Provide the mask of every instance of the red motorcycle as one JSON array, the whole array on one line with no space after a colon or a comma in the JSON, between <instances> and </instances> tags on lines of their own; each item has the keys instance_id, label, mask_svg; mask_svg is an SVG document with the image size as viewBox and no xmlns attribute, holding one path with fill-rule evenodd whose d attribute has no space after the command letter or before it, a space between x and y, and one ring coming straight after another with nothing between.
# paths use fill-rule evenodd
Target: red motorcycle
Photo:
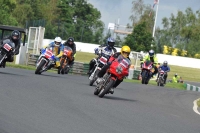
<instances>
[{"instance_id":1,"label":"red motorcycle","mask_svg":"<svg viewBox=\"0 0 200 133\"><path fill-rule=\"evenodd\" d=\"M113 86L117 80L117 79L121 79L120 80L124 78L124 77L128 75L129 65L130 67L131 62L126 58L121 57L123 56L119 56L118 58L114 60L105 74L104 74L102 82L99 83L96 88L94 92L94 95L98 95L101 99L106 93L107 95L110 91L110 90Z\"/></svg>"},{"instance_id":2,"label":"red motorcycle","mask_svg":"<svg viewBox=\"0 0 200 133\"><path fill-rule=\"evenodd\" d=\"M142 68L141 77L142 75L142 84L148 84L149 81L152 76L153 71L152 73L153 66L153 62L149 61L147 61L143 63Z\"/></svg>"}]
</instances>

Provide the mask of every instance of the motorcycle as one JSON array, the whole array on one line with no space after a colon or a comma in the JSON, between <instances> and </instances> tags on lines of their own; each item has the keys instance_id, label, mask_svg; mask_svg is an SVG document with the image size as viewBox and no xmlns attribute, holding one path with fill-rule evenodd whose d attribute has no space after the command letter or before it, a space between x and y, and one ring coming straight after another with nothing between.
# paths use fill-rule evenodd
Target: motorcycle
<instances>
[{"instance_id":1,"label":"motorcycle","mask_svg":"<svg viewBox=\"0 0 200 133\"><path fill-rule=\"evenodd\" d=\"M157 82L157 86L164 86L164 78L165 72L162 70L159 71L159 76Z\"/></svg>"},{"instance_id":2,"label":"motorcycle","mask_svg":"<svg viewBox=\"0 0 200 133\"><path fill-rule=\"evenodd\" d=\"M53 67L54 67L55 63L55 56L54 56L52 48L47 48L41 51L41 53L40 58L39 56L38 60L36 64L36 67L35 74L41 74L41 73L50 69Z\"/></svg>"},{"instance_id":3,"label":"motorcycle","mask_svg":"<svg viewBox=\"0 0 200 133\"><path fill-rule=\"evenodd\" d=\"M58 70L58 74L61 74L59 73L63 74L67 73L66 74L68 73L70 68L69 68L68 64L70 63L68 62L72 60L72 55L73 51L72 50L69 46L65 46L64 48L64 52L63 55L60 60L60 66Z\"/></svg>"},{"instance_id":4,"label":"motorcycle","mask_svg":"<svg viewBox=\"0 0 200 133\"><path fill-rule=\"evenodd\" d=\"M10 39L7 39L3 41L3 44L1 48L0 49L0 66L4 68L5 68L5 62L4 62L6 58L10 55L14 55L15 47L14 41L13 43Z\"/></svg>"},{"instance_id":5,"label":"motorcycle","mask_svg":"<svg viewBox=\"0 0 200 133\"><path fill-rule=\"evenodd\" d=\"M128 70L131 63L130 62L126 57L126 59L121 56L119 57L113 61L106 73L104 74L102 82L99 83L95 89L94 94L94 95L98 95L100 98L104 97L105 94L109 94L110 92L110 90L118 79L122 79L126 76L128 75Z\"/></svg>"},{"instance_id":6,"label":"motorcycle","mask_svg":"<svg viewBox=\"0 0 200 133\"><path fill-rule=\"evenodd\" d=\"M90 80L89 84L91 87L96 80L97 80L97 76L102 67L106 64L107 64L108 57L102 56L100 58L96 59L94 57L95 62L96 62L93 68L91 75L89 76L89 80Z\"/></svg>"},{"instance_id":7,"label":"motorcycle","mask_svg":"<svg viewBox=\"0 0 200 133\"><path fill-rule=\"evenodd\" d=\"M152 76L153 62L149 61L147 61L143 63L142 68L142 73L141 71L142 79L142 84L148 84L149 81Z\"/></svg>"}]
</instances>

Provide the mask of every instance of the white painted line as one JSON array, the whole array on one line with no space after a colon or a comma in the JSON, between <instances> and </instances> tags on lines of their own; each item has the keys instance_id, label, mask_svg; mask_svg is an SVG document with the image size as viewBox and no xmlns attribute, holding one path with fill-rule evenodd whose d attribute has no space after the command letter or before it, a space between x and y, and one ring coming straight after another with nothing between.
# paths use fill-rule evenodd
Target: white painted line
<instances>
[{"instance_id":1,"label":"white painted line","mask_svg":"<svg viewBox=\"0 0 200 133\"><path fill-rule=\"evenodd\" d=\"M197 100L194 100L193 104L194 104L193 108L194 112L200 115L200 111L199 113L198 108L197 101L200 100L200 99L195 99Z\"/></svg>"}]
</instances>

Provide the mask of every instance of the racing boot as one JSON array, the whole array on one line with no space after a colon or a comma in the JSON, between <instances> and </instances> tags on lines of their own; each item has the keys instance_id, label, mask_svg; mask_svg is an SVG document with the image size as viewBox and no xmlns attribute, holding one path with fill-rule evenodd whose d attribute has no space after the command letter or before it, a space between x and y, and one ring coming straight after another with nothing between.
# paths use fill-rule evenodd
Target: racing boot
<instances>
[{"instance_id":1,"label":"racing boot","mask_svg":"<svg viewBox=\"0 0 200 133\"><path fill-rule=\"evenodd\" d=\"M114 94L114 87L112 87L109 92L109 93Z\"/></svg>"},{"instance_id":2,"label":"racing boot","mask_svg":"<svg viewBox=\"0 0 200 133\"><path fill-rule=\"evenodd\" d=\"M98 78L96 81L97 85L103 81L103 78Z\"/></svg>"}]
</instances>

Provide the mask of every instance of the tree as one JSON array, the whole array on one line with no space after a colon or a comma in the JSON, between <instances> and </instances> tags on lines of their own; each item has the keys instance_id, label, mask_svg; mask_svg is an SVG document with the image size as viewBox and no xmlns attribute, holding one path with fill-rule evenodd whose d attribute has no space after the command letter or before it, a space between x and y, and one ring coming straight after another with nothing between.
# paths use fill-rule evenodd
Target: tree
<instances>
[{"instance_id":1,"label":"tree","mask_svg":"<svg viewBox=\"0 0 200 133\"><path fill-rule=\"evenodd\" d=\"M182 55L182 51L185 50L187 51L187 56L194 57L195 53L199 52L200 50L200 48L198 47L196 42L199 42L200 40L200 11L197 11L194 13L191 8L188 8L184 11L186 12L179 11L178 10L177 15L171 14L171 16L170 18L166 18L166 17L162 19L162 23L164 28L162 30L158 28L156 29L155 40L160 42L159 44L160 46L158 47L163 47L163 45L166 45L172 47L172 50L176 48L179 48L178 55Z\"/></svg>"},{"instance_id":2,"label":"tree","mask_svg":"<svg viewBox=\"0 0 200 133\"><path fill-rule=\"evenodd\" d=\"M148 50L152 49L151 44L154 44L154 38L153 38L151 33L146 30L147 25L146 22L143 22L143 23L136 25L134 29L134 32L126 37L125 39L125 43L124 44L128 45L131 49L138 52L143 51L150 51ZM155 50L156 50L154 46L153 48Z\"/></svg>"},{"instance_id":3,"label":"tree","mask_svg":"<svg viewBox=\"0 0 200 133\"><path fill-rule=\"evenodd\" d=\"M0 24L7 25L14 25L16 26L18 24L16 19L12 16L11 11L12 13L12 8L13 10L16 6L16 0L1 0L0 3L0 15L1 13L0 18Z\"/></svg>"}]
</instances>

